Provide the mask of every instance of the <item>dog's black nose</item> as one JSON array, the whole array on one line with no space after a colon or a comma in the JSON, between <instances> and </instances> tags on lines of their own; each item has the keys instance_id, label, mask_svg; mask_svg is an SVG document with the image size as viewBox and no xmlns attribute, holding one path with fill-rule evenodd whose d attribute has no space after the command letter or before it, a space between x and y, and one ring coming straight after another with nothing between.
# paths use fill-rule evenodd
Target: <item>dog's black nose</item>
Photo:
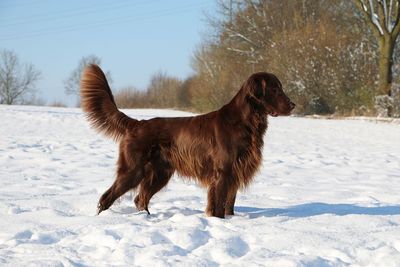
<instances>
[{"instance_id":1,"label":"dog's black nose","mask_svg":"<svg viewBox=\"0 0 400 267\"><path fill-rule=\"evenodd\" d=\"M295 104L292 102L290 102L289 105L291 110L295 108Z\"/></svg>"}]
</instances>

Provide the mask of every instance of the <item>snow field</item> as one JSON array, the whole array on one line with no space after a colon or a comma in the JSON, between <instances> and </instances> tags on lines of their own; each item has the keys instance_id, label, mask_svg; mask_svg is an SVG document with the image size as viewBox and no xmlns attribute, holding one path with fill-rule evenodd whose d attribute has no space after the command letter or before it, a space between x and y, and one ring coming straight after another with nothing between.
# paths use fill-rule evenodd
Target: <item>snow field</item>
<instances>
[{"instance_id":1,"label":"snow field","mask_svg":"<svg viewBox=\"0 0 400 267\"><path fill-rule=\"evenodd\" d=\"M286 117L271 118L265 140L263 167L250 187L238 195L235 209L236 215L223 220L204 216L206 192L194 183L174 177L166 188L152 198L150 205L151 215L139 213L133 208L134 193L128 193L100 216L95 216L97 202L101 194L113 183L117 144L92 131L79 109L70 109L39 107L0 106L1 123L0 134L0 266L253 266L400 266L400 125L396 124L358 120L327 120ZM140 119L147 119L156 116L185 116L190 114L178 111L162 110L125 110L128 115Z\"/></svg>"}]
</instances>

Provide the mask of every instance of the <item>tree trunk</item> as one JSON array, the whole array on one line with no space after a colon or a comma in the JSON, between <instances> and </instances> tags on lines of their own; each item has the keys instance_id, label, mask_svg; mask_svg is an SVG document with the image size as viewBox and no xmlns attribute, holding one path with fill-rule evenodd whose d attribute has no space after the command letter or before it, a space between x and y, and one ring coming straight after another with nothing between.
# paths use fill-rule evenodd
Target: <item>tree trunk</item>
<instances>
[{"instance_id":1,"label":"tree trunk","mask_svg":"<svg viewBox=\"0 0 400 267\"><path fill-rule=\"evenodd\" d=\"M378 83L379 94L383 95L387 95L388 97L392 97L392 87L393 75L392 71L393 61L393 54L395 42L390 35L384 35L380 37L379 42L380 57L379 60L379 85ZM388 107L387 116L392 117L392 107L389 105Z\"/></svg>"},{"instance_id":2,"label":"tree trunk","mask_svg":"<svg viewBox=\"0 0 400 267\"><path fill-rule=\"evenodd\" d=\"M380 56L379 63L379 93L381 94L390 95L392 81L393 79L392 72L393 58L393 54L394 44L390 37L391 36L381 36L379 43Z\"/></svg>"}]
</instances>

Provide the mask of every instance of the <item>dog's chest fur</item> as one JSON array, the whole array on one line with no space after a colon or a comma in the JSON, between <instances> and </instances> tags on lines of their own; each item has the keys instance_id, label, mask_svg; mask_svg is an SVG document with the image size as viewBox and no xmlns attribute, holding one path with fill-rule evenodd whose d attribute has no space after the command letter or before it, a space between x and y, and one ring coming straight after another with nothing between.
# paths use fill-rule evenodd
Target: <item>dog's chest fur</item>
<instances>
[{"instance_id":1,"label":"dog's chest fur","mask_svg":"<svg viewBox=\"0 0 400 267\"><path fill-rule=\"evenodd\" d=\"M240 145L238 147L237 156L234 162L233 167L234 172L237 176L236 178L239 187L243 188L247 186L252 180L254 176L259 169L261 165L262 159L262 152L264 143L263 138L267 128L267 121L265 118L255 117L243 128L242 137L240 141Z\"/></svg>"}]
</instances>

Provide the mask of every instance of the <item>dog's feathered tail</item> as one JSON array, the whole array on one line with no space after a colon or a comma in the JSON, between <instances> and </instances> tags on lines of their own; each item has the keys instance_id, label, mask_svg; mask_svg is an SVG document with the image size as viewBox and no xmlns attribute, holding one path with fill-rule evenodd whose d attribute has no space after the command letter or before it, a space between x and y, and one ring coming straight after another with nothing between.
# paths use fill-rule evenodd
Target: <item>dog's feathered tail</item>
<instances>
[{"instance_id":1,"label":"dog's feathered tail","mask_svg":"<svg viewBox=\"0 0 400 267\"><path fill-rule=\"evenodd\" d=\"M106 78L102 70L97 65L91 64L85 68L82 74L80 86L81 106L92 126L109 137L111 137L115 140L120 140L125 134L127 130L135 125L138 121L129 117L122 112L118 110Z\"/></svg>"}]
</instances>

